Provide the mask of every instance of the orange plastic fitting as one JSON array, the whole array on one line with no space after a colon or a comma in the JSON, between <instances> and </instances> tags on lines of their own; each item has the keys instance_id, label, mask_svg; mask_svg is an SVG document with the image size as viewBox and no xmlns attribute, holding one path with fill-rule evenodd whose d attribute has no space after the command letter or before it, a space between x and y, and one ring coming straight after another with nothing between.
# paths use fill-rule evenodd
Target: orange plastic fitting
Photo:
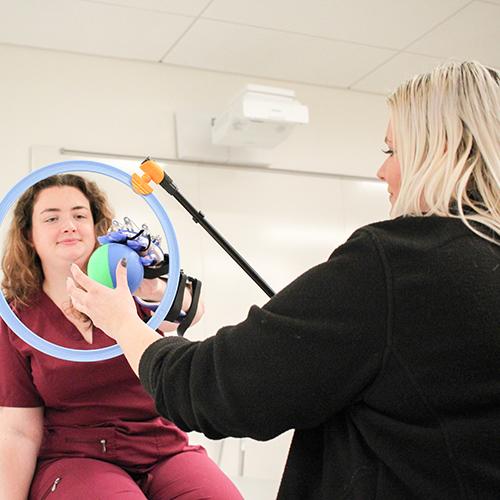
<instances>
[{"instance_id":1,"label":"orange plastic fitting","mask_svg":"<svg viewBox=\"0 0 500 500\"><path fill-rule=\"evenodd\" d=\"M147 157L141 164L140 167L145 173L141 176L133 172L131 181L132 187L135 192L142 195L150 194L154 191L148 182L152 181L158 184L163 180L165 173L157 163Z\"/></svg>"}]
</instances>

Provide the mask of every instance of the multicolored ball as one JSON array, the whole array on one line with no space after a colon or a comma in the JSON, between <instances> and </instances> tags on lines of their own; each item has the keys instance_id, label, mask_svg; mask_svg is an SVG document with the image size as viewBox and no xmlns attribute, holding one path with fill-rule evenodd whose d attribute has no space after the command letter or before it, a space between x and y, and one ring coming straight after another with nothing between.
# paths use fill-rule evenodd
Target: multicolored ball
<instances>
[{"instance_id":1,"label":"multicolored ball","mask_svg":"<svg viewBox=\"0 0 500 500\"><path fill-rule=\"evenodd\" d=\"M144 268L137 253L126 245L117 243L109 243L99 247L94 251L89 260L87 267L87 272L88 276L102 284L111 288L116 288L116 268L122 258L127 258L127 280L130 291L134 293L140 285L144 277Z\"/></svg>"}]
</instances>

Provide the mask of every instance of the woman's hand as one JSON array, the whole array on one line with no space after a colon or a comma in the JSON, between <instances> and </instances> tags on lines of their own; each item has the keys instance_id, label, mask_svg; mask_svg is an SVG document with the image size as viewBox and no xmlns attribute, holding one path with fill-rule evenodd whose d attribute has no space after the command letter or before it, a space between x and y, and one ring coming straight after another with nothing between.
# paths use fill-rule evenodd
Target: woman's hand
<instances>
[{"instance_id":1,"label":"woman's hand","mask_svg":"<svg viewBox=\"0 0 500 500\"><path fill-rule=\"evenodd\" d=\"M92 320L95 326L99 328L112 338L117 339L124 328L129 331L134 324L141 321L137 314L135 303L128 287L126 266L119 262L116 271L116 288L112 289L93 280L80 270L76 264L72 264L71 271L73 278L67 277L67 289L73 306Z\"/></svg>"}]
</instances>

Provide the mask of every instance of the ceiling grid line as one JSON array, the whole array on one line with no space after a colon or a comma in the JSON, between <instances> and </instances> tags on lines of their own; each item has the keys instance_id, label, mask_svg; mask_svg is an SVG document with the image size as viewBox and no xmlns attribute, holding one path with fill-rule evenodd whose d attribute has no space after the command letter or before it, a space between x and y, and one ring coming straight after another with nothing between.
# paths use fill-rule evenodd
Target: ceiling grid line
<instances>
[{"instance_id":1,"label":"ceiling grid line","mask_svg":"<svg viewBox=\"0 0 500 500\"><path fill-rule=\"evenodd\" d=\"M385 61L379 64L360 78L351 83L348 87L349 90L363 80L385 65L399 55L405 53L411 53L407 49L430 33L436 30L440 26L447 22L454 17L460 12L466 8L474 2L474 0L471 0L458 9L453 13L448 16L444 19L437 23L429 29L413 40L390 57ZM416 54L419 55L424 55L428 57L436 57L434 56L430 56L427 54Z\"/></svg>"},{"instance_id":2,"label":"ceiling grid line","mask_svg":"<svg viewBox=\"0 0 500 500\"><path fill-rule=\"evenodd\" d=\"M157 61L161 63L180 42L186 35L200 18L203 14L210 6L214 0L209 0L208 2L199 14L193 20L188 26L185 30L174 42L166 51L163 56Z\"/></svg>"},{"instance_id":3,"label":"ceiling grid line","mask_svg":"<svg viewBox=\"0 0 500 500\"><path fill-rule=\"evenodd\" d=\"M209 17L204 17L201 19L235 26L240 26L252 28L271 32L287 34L321 40L329 42L333 42L346 43L359 46L387 50L398 50L393 47L369 44L348 39L335 38L318 35L302 32L262 26L239 22L229 21L217 18Z\"/></svg>"}]
</instances>

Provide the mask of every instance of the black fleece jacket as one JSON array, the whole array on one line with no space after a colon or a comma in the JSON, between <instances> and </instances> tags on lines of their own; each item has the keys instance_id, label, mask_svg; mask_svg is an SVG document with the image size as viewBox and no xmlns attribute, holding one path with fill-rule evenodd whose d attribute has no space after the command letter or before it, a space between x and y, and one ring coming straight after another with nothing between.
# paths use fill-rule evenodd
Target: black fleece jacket
<instances>
[{"instance_id":1,"label":"black fleece jacket","mask_svg":"<svg viewBox=\"0 0 500 500\"><path fill-rule=\"evenodd\" d=\"M259 440L268 440L291 428L295 431L278 496L282 499L379 499L500 499L500 247L475 235L458 219L435 217L411 217L374 224L361 228L326 261L304 273L260 308L253 305L245 322L220 329L216 335L199 343L172 337L159 340L147 349L140 362L140 380L155 399L159 412L183 429L200 431L212 438L247 436Z\"/></svg>"}]
</instances>

